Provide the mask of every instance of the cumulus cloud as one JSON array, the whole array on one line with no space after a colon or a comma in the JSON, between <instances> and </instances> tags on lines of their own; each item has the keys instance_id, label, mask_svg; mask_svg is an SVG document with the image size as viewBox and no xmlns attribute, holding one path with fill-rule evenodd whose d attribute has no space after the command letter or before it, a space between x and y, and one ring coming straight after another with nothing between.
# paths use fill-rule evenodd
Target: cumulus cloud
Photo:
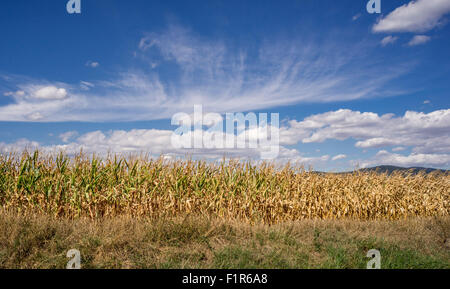
<instances>
[{"instance_id":1,"label":"cumulus cloud","mask_svg":"<svg viewBox=\"0 0 450 289\"><path fill-rule=\"evenodd\" d=\"M395 37L390 35L385 37L381 40L381 45L383 46L387 46L386 45L395 43L398 38L399 37Z\"/></svg>"},{"instance_id":2,"label":"cumulus cloud","mask_svg":"<svg viewBox=\"0 0 450 289\"><path fill-rule=\"evenodd\" d=\"M392 165L406 167L420 166L421 167L448 167L450 164L450 154L427 154L413 153L409 155L402 155L389 152L385 150L380 150L372 160L362 162L361 165L363 167L367 167L379 165Z\"/></svg>"},{"instance_id":3,"label":"cumulus cloud","mask_svg":"<svg viewBox=\"0 0 450 289\"><path fill-rule=\"evenodd\" d=\"M35 113L28 114L27 117L30 121L39 121L43 119L44 117L41 113L37 112L33 112Z\"/></svg>"},{"instance_id":4,"label":"cumulus cloud","mask_svg":"<svg viewBox=\"0 0 450 289\"><path fill-rule=\"evenodd\" d=\"M63 133L59 135L59 138L65 143L69 142L69 140L78 135L78 132L76 131L70 131Z\"/></svg>"},{"instance_id":5,"label":"cumulus cloud","mask_svg":"<svg viewBox=\"0 0 450 289\"><path fill-rule=\"evenodd\" d=\"M13 97L13 102L3 106L0 106L0 121L38 121L43 122L58 121L62 114L68 113L67 110L80 104L81 100L68 92L68 85L60 83L50 84L37 84L33 82L32 83L20 84L18 86L19 90L6 94Z\"/></svg>"},{"instance_id":6,"label":"cumulus cloud","mask_svg":"<svg viewBox=\"0 0 450 289\"><path fill-rule=\"evenodd\" d=\"M430 39L430 37L425 35L415 35L408 43L409 46L414 46L423 44L429 41Z\"/></svg>"},{"instance_id":7,"label":"cumulus cloud","mask_svg":"<svg viewBox=\"0 0 450 289\"><path fill-rule=\"evenodd\" d=\"M450 109L444 110L439 110L428 113L408 111L402 116L396 117L392 114L379 115L371 112L362 112L342 109L340 110L310 116L301 121L293 120L289 122L289 126L280 129L280 141L285 144L292 144L297 142L310 143L319 143L328 140L341 140L352 139L356 140L355 147L363 149L388 147L395 146L394 152L410 147L415 159L420 160L419 156L423 157L427 155L450 155ZM437 158L424 158L428 165ZM437 161L434 165L441 165L443 162Z\"/></svg>"},{"instance_id":8,"label":"cumulus cloud","mask_svg":"<svg viewBox=\"0 0 450 289\"><path fill-rule=\"evenodd\" d=\"M14 92L7 92L3 94L6 96L11 96L15 98L18 102L22 102L27 100L58 100L65 99L68 95L66 88L54 86L55 85L45 85L27 84L21 86L21 89Z\"/></svg>"},{"instance_id":9,"label":"cumulus cloud","mask_svg":"<svg viewBox=\"0 0 450 289\"><path fill-rule=\"evenodd\" d=\"M407 155L392 153L382 150L373 157L367 160L359 161L363 166L386 165L413 166L448 167L450 158L450 109L444 110L439 110L428 113L408 111L402 116L397 117L392 114L379 115L371 112L362 112L343 109L339 110L310 116L301 121L291 120L288 127L281 128L280 133L281 139L284 143L291 144L296 142L311 143L323 142L327 140L341 140L354 139L356 147L362 149L392 147L392 152L399 152L411 148L411 154ZM332 160L340 157L336 156Z\"/></svg>"},{"instance_id":10,"label":"cumulus cloud","mask_svg":"<svg viewBox=\"0 0 450 289\"><path fill-rule=\"evenodd\" d=\"M26 139L20 139L13 143L9 143L0 142L0 153L8 154L9 153L15 153L20 152L27 149L30 150L38 149L40 146L38 142L34 141L30 141Z\"/></svg>"},{"instance_id":11,"label":"cumulus cloud","mask_svg":"<svg viewBox=\"0 0 450 289\"><path fill-rule=\"evenodd\" d=\"M66 89L62 88L58 88L54 86L46 86L42 87L38 87L30 96L37 99L46 99L50 100L59 99L63 99L67 97L67 93Z\"/></svg>"},{"instance_id":12,"label":"cumulus cloud","mask_svg":"<svg viewBox=\"0 0 450 289\"><path fill-rule=\"evenodd\" d=\"M450 0L418 0L416 1L412 1L397 8L393 12L382 18L374 25L372 29L374 33L381 32L389 33L396 32L424 32L430 30L439 25L444 23L443 16L450 12Z\"/></svg>"},{"instance_id":13,"label":"cumulus cloud","mask_svg":"<svg viewBox=\"0 0 450 289\"><path fill-rule=\"evenodd\" d=\"M394 152L397 152L406 150L406 148L404 147L398 146L400 147L396 147L392 148L393 153Z\"/></svg>"},{"instance_id":14,"label":"cumulus cloud","mask_svg":"<svg viewBox=\"0 0 450 289\"><path fill-rule=\"evenodd\" d=\"M95 131L84 134L75 139L76 132L68 132L60 135L60 138L67 143L60 145L44 145L23 139L11 144L0 143L0 153L19 152L24 149L39 149L45 153L49 153L63 151L71 155L76 154L82 151L89 154L94 153L97 155L105 156L111 153L126 154L147 154L153 157L157 157L162 156L166 158L183 158L189 156L196 158L215 160L219 160L223 158L231 158L261 160L261 152L268 147L260 146L257 148L250 148L247 143L246 148L197 148L193 149L177 148L173 146L171 140L173 131L168 130L146 129L134 129L129 131L117 130L105 132L99 131ZM328 155L313 157L305 156L295 149L291 149L281 146L279 149L278 157L273 161L280 162L289 162L297 164L309 165L323 164L330 159ZM197 135L190 133L188 137L194 141ZM206 131L202 131L204 135L209 133Z\"/></svg>"},{"instance_id":15,"label":"cumulus cloud","mask_svg":"<svg viewBox=\"0 0 450 289\"><path fill-rule=\"evenodd\" d=\"M347 158L343 153L331 157L327 154L319 156L310 156L302 154L299 150L289 146L305 143L325 142L327 140L338 140L355 139L355 147L363 149L392 147L393 154L383 149L371 158L358 161L358 163L367 166L383 164L388 164L406 166L426 166L439 167L448 166L448 160L450 156L450 110L439 110L428 113L408 111L402 116L397 117L392 114L379 115L371 112L363 112L341 109L307 117L301 121L292 120L279 128L280 144L277 161L288 161L310 165L327 165L330 160L335 161ZM242 143L238 137L235 148L187 148L172 146L172 130L144 129L136 129L128 131L118 130L105 132L99 131L90 132L77 137L77 132L67 132L58 136L65 144L54 146L41 146L48 151L63 150L69 153L77 153L81 149L86 152L100 154L106 154L110 152L123 153L149 153L155 156L166 155L173 157L184 157L188 155L204 158L217 159L224 157L260 159L262 151L267 151L274 144L266 143L261 144L262 139L267 137L267 131L257 127L248 127L239 135L248 137L243 146L238 146ZM204 128L200 134L193 132L186 133L187 140L193 145L198 137L202 139L225 138L227 133L220 131L213 131ZM37 146L36 142L27 142L23 140L17 144L1 144L2 151L11 151L14 147L19 148L29 145ZM248 142L255 139L260 143L258 147L251 148ZM408 156L397 153L408 149L412 152Z\"/></svg>"}]
</instances>

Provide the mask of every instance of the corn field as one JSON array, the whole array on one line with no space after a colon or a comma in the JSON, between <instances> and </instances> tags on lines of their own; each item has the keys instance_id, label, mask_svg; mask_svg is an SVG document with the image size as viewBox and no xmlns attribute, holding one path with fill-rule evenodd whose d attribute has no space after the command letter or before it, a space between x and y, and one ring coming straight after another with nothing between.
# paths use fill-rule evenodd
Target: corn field
<instances>
[{"instance_id":1,"label":"corn field","mask_svg":"<svg viewBox=\"0 0 450 289\"><path fill-rule=\"evenodd\" d=\"M154 218L193 215L213 217L226 220L235 219L250 222L262 222L270 224L301 219L351 219L374 220L381 219L394 220L420 216L449 216L450 177L448 173L419 174L359 172L344 174L318 173L307 171L302 167L289 165L280 168L270 163L255 164L239 161L225 161L213 163L193 160L175 161L145 157L125 157L111 156L103 158L81 154L70 157L62 153L51 155L41 155L37 151L30 153L0 155L0 206L2 210L20 213L43 213L66 218L87 217L95 218L122 215Z\"/></svg>"}]
</instances>

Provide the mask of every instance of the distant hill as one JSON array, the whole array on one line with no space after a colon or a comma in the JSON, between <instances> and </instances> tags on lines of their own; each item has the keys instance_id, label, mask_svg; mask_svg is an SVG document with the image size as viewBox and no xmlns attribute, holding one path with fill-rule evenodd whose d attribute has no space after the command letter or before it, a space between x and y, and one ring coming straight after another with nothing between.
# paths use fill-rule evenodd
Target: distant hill
<instances>
[{"instance_id":1,"label":"distant hill","mask_svg":"<svg viewBox=\"0 0 450 289\"><path fill-rule=\"evenodd\" d=\"M450 172L449 170L445 170L429 168L419 167L412 167L408 168L393 166L385 165L381 165L383 166L379 166L368 168L361 169L358 171L375 171L381 173L386 173L390 174L394 172L398 172L398 171L407 173L408 172L412 172L410 173L416 174L420 172L430 173L435 172L439 172L446 173Z\"/></svg>"}]
</instances>

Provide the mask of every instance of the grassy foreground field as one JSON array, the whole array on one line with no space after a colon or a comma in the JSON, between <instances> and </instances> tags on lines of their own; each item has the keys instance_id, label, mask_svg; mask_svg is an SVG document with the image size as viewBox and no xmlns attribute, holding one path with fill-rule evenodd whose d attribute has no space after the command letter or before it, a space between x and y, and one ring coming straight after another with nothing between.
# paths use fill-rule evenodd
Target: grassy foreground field
<instances>
[{"instance_id":1,"label":"grassy foreground field","mask_svg":"<svg viewBox=\"0 0 450 289\"><path fill-rule=\"evenodd\" d=\"M183 219L161 219L157 221L148 219L136 219L128 217L115 217L111 219L98 219L80 218L73 220L40 216L23 217L11 214L0 214L0 268L65 268L68 259L65 255L69 249L78 249L81 253L81 268L356 268L365 269L368 261L366 254L371 249L378 249L381 254L381 268L450 268L450 254L449 239L450 218L413 219L402 221L353 221L305 220L275 225L251 225L241 222L210 220L198 217L190 217Z\"/></svg>"},{"instance_id":2,"label":"grassy foreground field","mask_svg":"<svg viewBox=\"0 0 450 289\"><path fill-rule=\"evenodd\" d=\"M196 161L167 161L136 157L123 158L113 157L102 159L81 154L71 158L63 154L43 155L36 153L0 155L0 268L64 268L67 261L66 254L71 248L81 251L83 268L365 268L367 250L378 249L382 257L382 268L450 268L449 236L450 232L450 175L441 173L423 174L381 174L373 172L356 172L352 174L320 174L306 171L301 167L288 165L282 168L266 163L254 164L234 161L215 163Z\"/></svg>"}]
</instances>

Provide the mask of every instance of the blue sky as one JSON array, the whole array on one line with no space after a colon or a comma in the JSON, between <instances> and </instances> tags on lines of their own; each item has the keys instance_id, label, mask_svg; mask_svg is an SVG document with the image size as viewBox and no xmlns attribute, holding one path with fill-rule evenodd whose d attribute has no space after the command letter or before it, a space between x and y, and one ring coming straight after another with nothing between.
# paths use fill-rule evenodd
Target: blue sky
<instances>
[{"instance_id":1,"label":"blue sky","mask_svg":"<svg viewBox=\"0 0 450 289\"><path fill-rule=\"evenodd\" d=\"M333 171L384 164L450 168L450 110L449 105L450 77L450 0L381 1L382 14L368 14L365 0L329 1L167 1L81 0L82 14L67 14L65 0L30 1L26 0L3 0L0 11L0 151L6 152L34 146L47 150L102 152L108 151L125 152L141 151L176 156L195 153L201 158L212 158L221 154L245 158L258 156L251 150L228 151L188 150L180 151L170 147L171 117L178 112L192 113L194 104L202 104L205 112L257 112L279 113L281 122L279 159L309 164L318 169Z\"/></svg>"}]
</instances>

